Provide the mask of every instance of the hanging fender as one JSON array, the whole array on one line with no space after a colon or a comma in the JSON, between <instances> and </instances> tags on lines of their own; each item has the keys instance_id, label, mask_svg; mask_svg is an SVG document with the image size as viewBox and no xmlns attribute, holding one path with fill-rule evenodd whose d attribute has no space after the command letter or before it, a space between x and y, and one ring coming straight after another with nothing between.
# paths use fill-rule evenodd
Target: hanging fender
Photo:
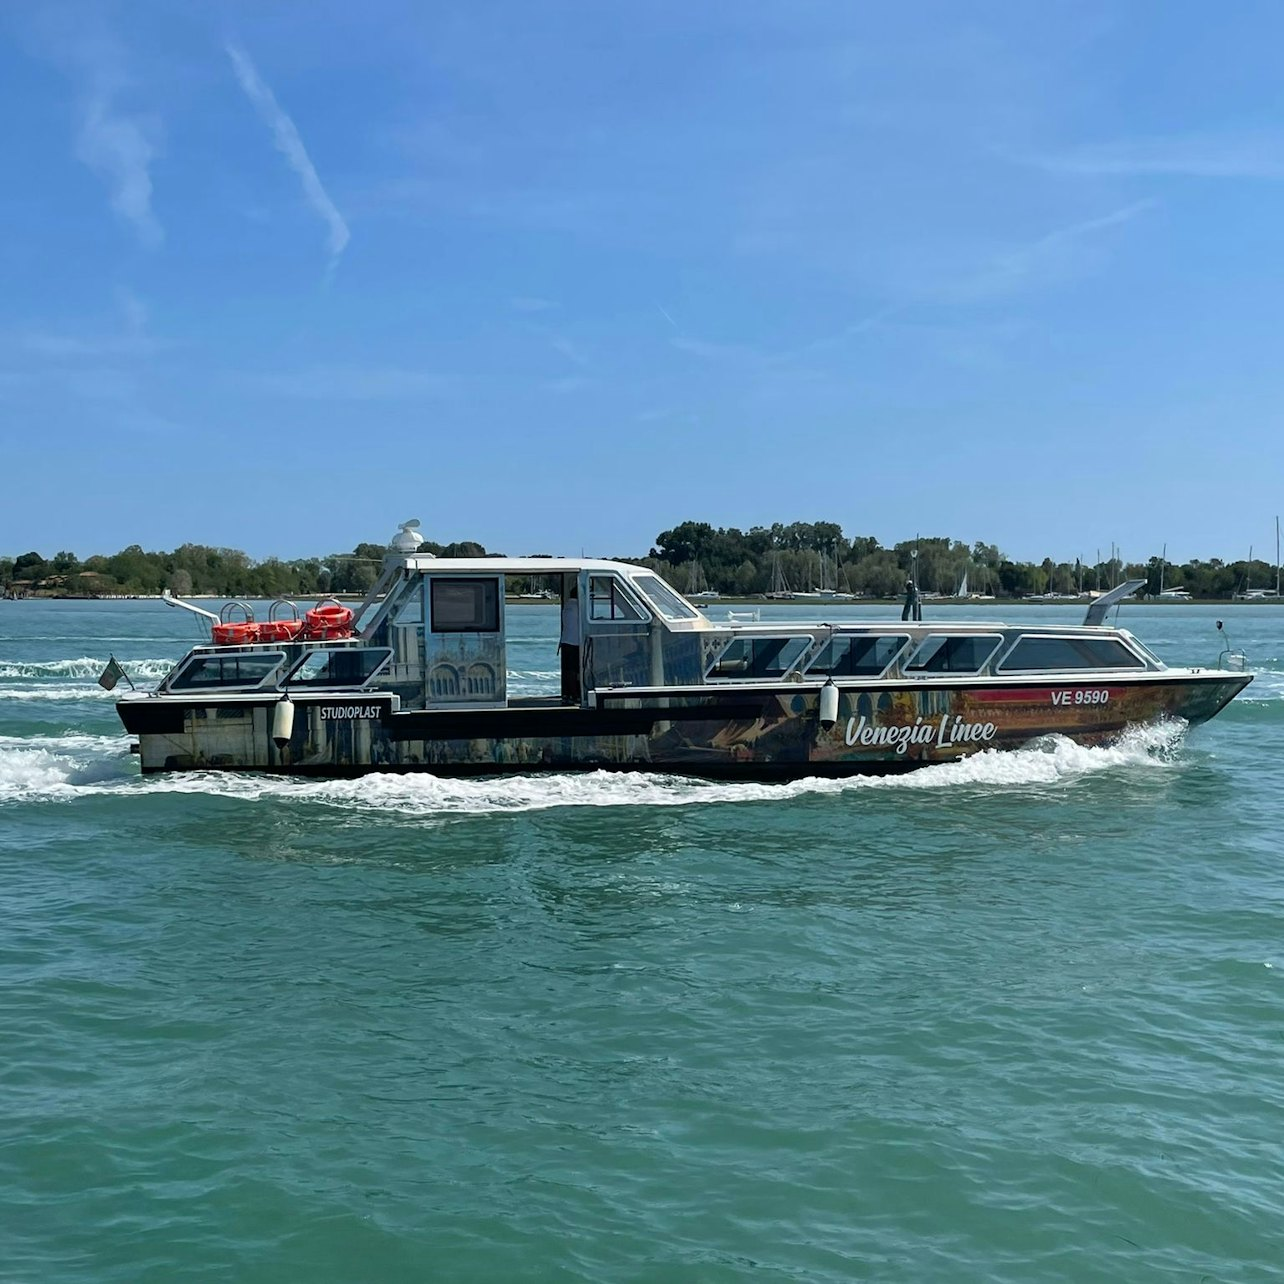
<instances>
[{"instance_id":1,"label":"hanging fender","mask_svg":"<svg viewBox=\"0 0 1284 1284\"><path fill-rule=\"evenodd\" d=\"M295 707L289 696L285 696L274 705L272 717L272 738L278 749L283 749L289 742L293 734Z\"/></svg>"},{"instance_id":2,"label":"hanging fender","mask_svg":"<svg viewBox=\"0 0 1284 1284\"><path fill-rule=\"evenodd\" d=\"M819 723L821 728L826 731L832 730L838 719L839 705L839 690L831 678L821 687L819 695Z\"/></svg>"}]
</instances>

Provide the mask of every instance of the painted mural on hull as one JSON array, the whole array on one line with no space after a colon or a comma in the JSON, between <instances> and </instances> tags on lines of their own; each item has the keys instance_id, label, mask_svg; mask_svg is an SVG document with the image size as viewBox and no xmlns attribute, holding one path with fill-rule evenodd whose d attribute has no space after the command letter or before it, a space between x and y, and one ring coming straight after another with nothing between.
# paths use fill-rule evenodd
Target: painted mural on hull
<instances>
[{"instance_id":1,"label":"painted mural on hull","mask_svg":"<svg viewBox=\"0 0 1284 1284\"><path fill-rule=\"evenodd\" d=\"M1052 733L1090 744L1112 740L1128 726L1174 718L1193 724L1212 718L1248 679L1228 675L1201 680L1122 682L1077 685L945 686L843 691L833 727L818 725L818 690L675 692L666 696L609 691L596 709L514 708L468 713L465 721L439 712L397 712L387 695L297 701L293 738L279 749L271 739L272 701L240 702L167 709L168 726L148 725L145 711L136 716L144 771L224 769L313 774L425 769L439 774L630 767L716 774L848 774L906 769L955 759L989 749L1013 749Z\"/></svg>"}]
</instances>

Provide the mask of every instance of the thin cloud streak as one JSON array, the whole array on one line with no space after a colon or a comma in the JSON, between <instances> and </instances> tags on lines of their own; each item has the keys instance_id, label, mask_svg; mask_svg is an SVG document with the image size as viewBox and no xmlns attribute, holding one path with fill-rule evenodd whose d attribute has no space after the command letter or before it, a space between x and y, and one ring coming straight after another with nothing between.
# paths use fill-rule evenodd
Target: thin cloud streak
<instances>
[{"instance_id":1,"label":"thin cloud streak","mask_svg":"<svg viewBox=\"0 0 1284 1284\"><path fill-rule=\"evenodd\" d=\"M1189 135L1117 140L1101 144L1085 145L1062 152L1032 158L1030 163L1052 172L1097 177L1138 175L1259 180L1284 179L1284 137L1274 134L1193 134Z\"/></svg>"},{"instance_id":2,"label":"thin cloud streak","mask_svg":"<svg viewBox=\"0 0 1284 1284\"><path fill-rule=\"evenodd\" d=\"M975 272L947 277L938 284L930 284L905 301L903 305L984 303L1025 290L1056 285L1077 277L1092 269L1099 254L1082 245L1108 230L1128 223L1157 205L1151 198L1131 203L1108 213L1058 228L1032 241L995 254Z\"/></svg>"},{"instance_id":3,"label":"thin cloud streak","mask_svg":"<svg viewBox=\"0 0 1284 1284\"><path fill-rule=\"evenodd\" d=\"M101 179L107 187L110 205L119 217L132 226L143 246L155 247L163 240L163 230L152 209L153 188L150 167L158 152L159 126L153 117L122 109L118 99L132 84L124 68L124 58L116 42L104 33L87 33L56 24L47 39L53 56L70 74L84 82L74 143L74 156Z\"/></svg>"},{"instance_id":4,"label":"thin cloud streak","mask_svg":"<svg viewBox=\"0 0 1284 1284\"><path fill-rule=\"evenodd\" d=\"M350 235L346 222L324 188L293 121L280 107L268 85L264 82L247 54L235 45L229 44L225 48L239 83L260 117L272 131L275 144L299 179L307 202L327 226L327 244L333 267L348 243Z\"/></svg>"},{"instance_id":5,"label":"thin cloud streak","mask_svg":"<svg viewBox=\"0 0 1284 1284\"><path fill-rule=\"evenodd\" d=\"M5 344L28 356L58 363L68 363L111 358L133 359L150 357L174 345L154 338L148 333L148 312L144 301L123 287L117 293L119 324L109 327L99 327L96 331L68 333L33 327L0 337Z\"/></svg>"},{"instance_id":6,"label":"thin cloud streak","mask_svg":"<svg viewBox=\"0 0 1284 1284\"><path fill-rule=\"evenodd\" d=\"M657 302L655 306L660 315L664 318L676 333L681 333L680 328L670 313L661 305Z\"/></svg>"},{"instance_id":7,"label":"thin cloud streak","mask_svg":"<svg viewBox=\"0 0 1284 1284\"><path fill-rule=\"evenodd\" d=\"M1001 267L1020 271L1047 253L1067 244L1130 221L1155 206L1156 202L1151 199L1144 199L1130 204L1103 215L1075 223L1048 233L1027 245L1000 257L996 262Z\"/></svg>"},{"instance_id":8,"label":"thin cloud streak","mask_svg":"<svg viewBox=\"0 0 1284 1284\"><path fill-rule=\"evenodd\" d=\"M1102 215L1063 226L991 257L986 264L970 272L956 273L930 285L911 289L905 298L882 305L847 326L794 348L774 352L760 351L746 345L715 342L689 336L674 336L668 342L676 349L707 360L736 361L784 371L880 330L908 315L941 308L984 304L1040 285L1045 286L1069 279L1082 269L1083 250L1078 244L1110 229L1127 224L1159 204L1150 198L1129 204Z\"/></svg>"},{"instance_id":9,"label":"thin cloud streak","mask_svg":"<svg viewBox=\"0 0 1284 1284\"><path fill-rule=\"evenodd\" d=\"M574 342L562 335L550 335L549 340L552 347L570 362L582 368L587 368L592 364L587 356Z\"/></svg>"}]
</instances>

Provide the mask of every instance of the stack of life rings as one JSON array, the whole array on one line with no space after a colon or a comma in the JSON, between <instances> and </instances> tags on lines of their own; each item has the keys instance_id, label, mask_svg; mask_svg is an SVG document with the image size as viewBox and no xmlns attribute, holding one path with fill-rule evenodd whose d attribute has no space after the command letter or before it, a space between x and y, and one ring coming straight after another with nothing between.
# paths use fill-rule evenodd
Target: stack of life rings
<instances>
[{"instance_id":1,"label":"stack of life rings","mask_svg":"<svg viewBox=\"0 0 1284 1284\"><path fill-rule=\"evenodd\" d=\"M258 641L260 626L251 621L244 622L227 622L214 625L211 630L213 643L217 645L240 645Z\"/></svg>"},{"instance_id":2,"label":"stack of life rings","mask_svg":"<svg viewBox=\"0 0 1284 1284\"><path fill-rule=\"evenodd\" d=\"M321 603L316 607L307 611L304 618L302 635L304 640L330 640L351 637L354 611L335 601Z\"/></svg>"},{"instance_id":3,"label":"stack of life rings","mask_svg":"<svg viewBox=\"0 0 1284 1284\"><path fill-rule=\"evenodd\" d=\"M350 608L332 600L307 611L303 619L270 619L266 622L255 623L247 607L242 607L248 617L242 621L222 621L214 625L211 630L213 643L220 646L243 645L259 642L277 643L299 641L318 641L342 639L351 637L354 614Z\"/></svg>"},{"instance_id":4,"label":"stack of life rings","mask_svg":"<svg viewBox=\"0 0 1284 1284\"><path fill-rule=\"evenodd\" d=\"M304 629L304 621L297 619L273 620L257 625L257 642L287 642L297 640Z\"/></svg>"}]
</instances>

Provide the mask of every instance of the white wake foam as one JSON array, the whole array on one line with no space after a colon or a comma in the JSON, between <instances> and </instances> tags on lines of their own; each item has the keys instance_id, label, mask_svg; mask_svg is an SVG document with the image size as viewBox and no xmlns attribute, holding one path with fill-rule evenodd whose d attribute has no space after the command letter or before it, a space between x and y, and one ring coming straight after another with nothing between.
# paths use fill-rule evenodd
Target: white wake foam
<instances>
[{"instance_id":1,"label":"white wake foam","mask_svg":"<svg viewBox=\"0 0 1284 1284\"><path fill-rule=\"evenodd\" d=\"M450 780L427 774L375 773L352 780L303 780L245 773L197 772L141 777L132 770L125 738L97 736L0 737L0 802L106 794L196 794L254 801L264 799L335 806L349 811L427 818L531 811L570 807L682 806L788 800L811 795L836 795L874 791L970 790L989 791L1051 786L1099 773L1124 769L1165 767L1181 742L1185 724L1171 723L1130 730L1114 747L1090 748L1053 736L1018 751L988 750L955 762L890 776L866 776L835 780L810 778L784 784L716 783L655 774L602 772Z\"/></svg>"},{"instance_id":2,"label":"white wake foam","mask_svg":"<svg viewBox=\"0 0 1284 1284\"><path fill-rule=\"evenodd\" d=\"M0 736L0 803L21 801L33 798L65 796L111 778L139 779L129 769L128 740L124 737L67 733L60 736Z\"/></svg>"},{"instance_id":3,"label":"white wake foam","mask_svg":"<svg viewBox=\"0 0 1284 1284\"><path fill-rule=\"evenodd\" d=\"M9 661L0 664L0 680L55 678L91 678L96 680L108 663L107 658L81 657L80 658L33 662ZM120 663L135 681L143 680L154 681L166 675L175 665L174 659L120 659Z\"/></svg>"},{"instance_id":4,"label":"white wake foam","mask_svg":"<svg viewBox=\"0 0 1284 1284\"><path fill-rule=\"evenodd\" d=\"M114 691L107 691L95 683L86 682L77 684L57 683L48 683L36 685L0 686L0 701L73 702L87 700L115 700L121 696L121 687ZM124 690L129 690L126 683Z\"/></svg>"}]
</instances>

